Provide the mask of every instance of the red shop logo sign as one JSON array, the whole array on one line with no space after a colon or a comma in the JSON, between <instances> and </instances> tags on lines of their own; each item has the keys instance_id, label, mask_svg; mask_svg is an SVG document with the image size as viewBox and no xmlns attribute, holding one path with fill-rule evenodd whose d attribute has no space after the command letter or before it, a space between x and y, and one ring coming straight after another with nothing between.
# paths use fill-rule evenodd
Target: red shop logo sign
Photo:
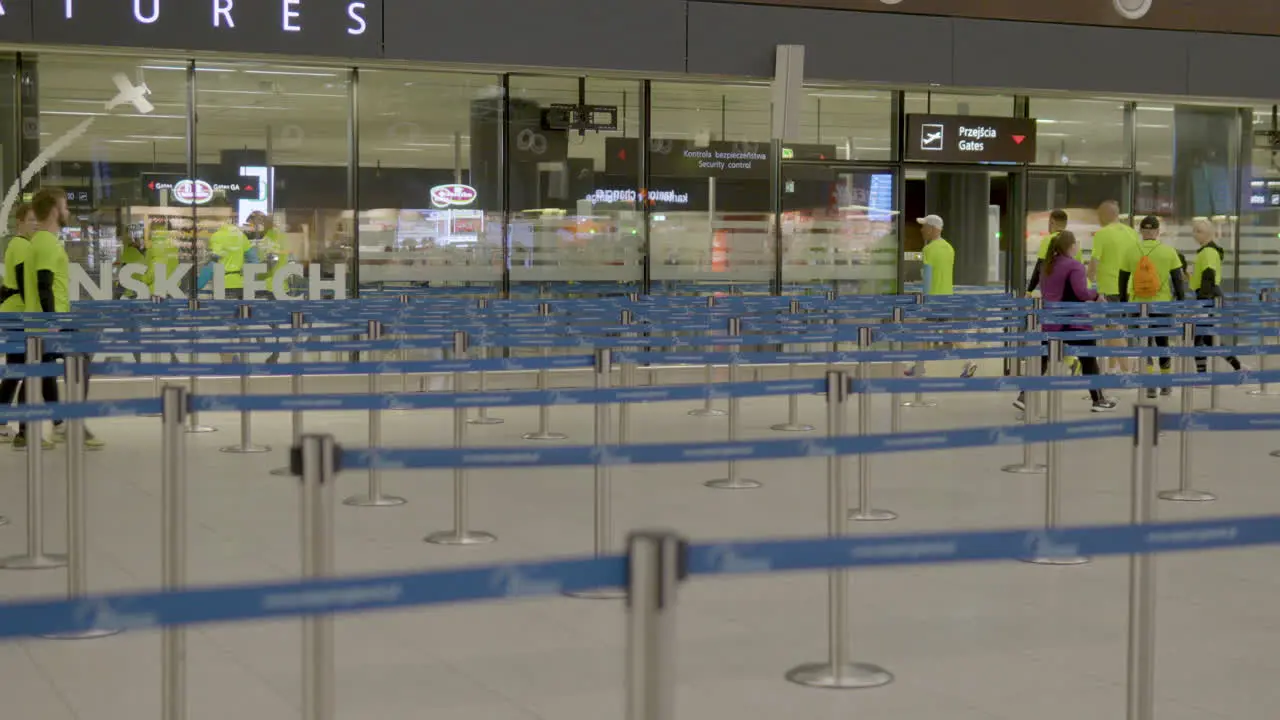
<instances>
[{"instance_id":1,"label":"red shop logo sign","mask_svg":"<svg viewBox=\"0 0 1280 720\"><path fill-rule=\"evenodd\" d=\"M435 207L444 208L452 206L465 206L474 202L477 197L477 192L473 187L461 184L450 184L433 187L430 192L431 202Z\"/></svg>"}]
</instances>

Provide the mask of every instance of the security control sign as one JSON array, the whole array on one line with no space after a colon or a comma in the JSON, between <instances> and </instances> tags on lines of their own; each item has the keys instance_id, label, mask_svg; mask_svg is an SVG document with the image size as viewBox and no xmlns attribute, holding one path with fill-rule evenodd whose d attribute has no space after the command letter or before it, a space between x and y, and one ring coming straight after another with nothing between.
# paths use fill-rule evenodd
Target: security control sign
<instances>
[{"instance_id":1,"label":"security control sign","mask_svg":"<svg viewBox=\"0 0 1280 720\"><path fill-rule=\"evenodd\" d=\"M934 115L908 115L905 159L909 160L943 162L1006 163L1033 163L1036 159L1036 120L1021 118Z\"/></svg>"}]
</instances>

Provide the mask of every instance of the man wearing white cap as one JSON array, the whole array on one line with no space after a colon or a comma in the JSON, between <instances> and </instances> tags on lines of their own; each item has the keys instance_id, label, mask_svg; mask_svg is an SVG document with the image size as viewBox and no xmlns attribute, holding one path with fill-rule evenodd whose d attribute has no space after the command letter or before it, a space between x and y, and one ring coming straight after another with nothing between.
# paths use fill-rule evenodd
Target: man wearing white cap
<instances>
[{"instance_id":1,"label":"man wearing white cap","mask_svg":"<svg viewBox=\"0 0 1280 720\"><path fill-rule=\"evenodd\" d=\"M954 285L953 278L955 258L954 247L942 235L944 220L934 213L917 219L925 243L922 252L924 294L932 296L954 295ZM961 377L971 377L977 372L977 364L970 360L965 363Z\"/></svg>"}]
</instances>

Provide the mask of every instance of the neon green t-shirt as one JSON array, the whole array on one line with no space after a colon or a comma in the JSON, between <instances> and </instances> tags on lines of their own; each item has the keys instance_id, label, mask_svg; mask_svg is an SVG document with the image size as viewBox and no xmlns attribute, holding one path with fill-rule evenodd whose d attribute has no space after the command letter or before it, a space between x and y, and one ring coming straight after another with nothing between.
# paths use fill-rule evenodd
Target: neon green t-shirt
<instances>
[{"instance_id":1,"label":"neon green t-shirt","mask_svg":"<svg viewBox=\"0 0 1280 720\"><path fill-rule=\"evenodd\" d=\"M1037 256L1039 260L1043 260L1047 259L1048 251L1053 239L1057 237L1059 233L1055 232L1041 238ZM1082 244L1077 241L1077 251L1075 255L1075 259L1083 263L1083 251Z\"/></svg>"},{"instance_id":2,"label":"neon green t-shirt","mask_svg":"<svg viewBox=\"0 0 1280 720\"><path fill-rule=\"evenodd\" d=\"M1159 302L1172 300L1171 276L1172 272L1182 267L1182 261L1176 250L1158 240L1140 240L1140 242L1132 246L1121 262L1120 270L1130 273L1128 292L1130 302ZM1136 297L1133 290L1134 280L1133 275L1136 271L1139 261L1144 256L1149 257L1154 265L1161 282L1160 289L1154 297Z\"/></svg>"},{"instance_id":3,"label":"neon green t-shirt","mask_svg":"<svg viewBox=\"0 0 1280 720\"><path fill-rule=\"evenodd\" d=\"M47 231L41 230L32 235L27 259L25 263L26 305L26 312L42 312L38 289L38 274L43 271L51 271L53 275L54 312L70 312L69 289L69 260L65 249L57 236Z\"/></svg>"},{"instance_id":4,"label":"neon green t-shirt","mask_svg":"<svg viewBox=\"0 0 1280 720\"><path fill-rule=\"evenodd\" d=\"M1105 295L1119 295L1119 273L1129 252L1136 248L1141 239L1137 231L1128 225L1117 221L1098 230L1093 237L1092 259L1097 262L1097 280L1099 292Z\"/></svg>"},{"instance_id":5,"label":"neon green t-shirt","mask_svg":"<svg viewBox=\"0 0 1280 720\"><path fill-rule=\"evenodd\" d=\"M1195 265L1190 280L1190 289L1196 292L1201 288L1205 271L1213 269L1216 283L1220 285L1222 281L1222 256L1215 246L1207 244L1198 251L1194 261Z\"/></svg>"},{"instance_id":6,"label":"neon green t-shirt","mask_svg":"<svg viewBox=\"0 0 1280 720\"><path fill-rule=\"evenodd\" d=\"M924 264L930 268L930 285L926 293L932 295L950 295L954 293L953 275L955 255L954 247L942 237L925 244L922 254Z\"/></svg>"},{"instance_id":7,"label":"neon green t-shirt","mask_svg":"<svg viewBox=\"0 0 1280 720\"><path fill-rule=\"evenodd\" d=\"M245 263L245 255L251 246L251 242L243 231L231 224L226 224L213 235L210 241L210 250L212 254L219 256L224 270L225 282L225 288L244 288L243 268Z\"/></svg>"},{"instance_id":8,"label":"neon green t-shirt","mask_svg":"<svg viewBox=\"0 0 1280 720\"><path fill-rule=\"evenodd\" d=\"M24 264L29 254L30 241L23 237L14 234L9 241L5 251L3 261L6 271L3 284L5 288L15 291L19 289L17 274L15 268ZM25 300L22 295L13 295L0 305L0 312L25 312Z\"/></svg>"}]
</instances>

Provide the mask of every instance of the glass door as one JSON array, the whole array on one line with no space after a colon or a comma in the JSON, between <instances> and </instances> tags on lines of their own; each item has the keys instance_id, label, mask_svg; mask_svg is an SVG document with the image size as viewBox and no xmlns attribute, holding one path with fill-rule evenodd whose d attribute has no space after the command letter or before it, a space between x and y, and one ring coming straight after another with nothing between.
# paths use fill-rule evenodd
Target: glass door
<instances>
[{"instance_id":1,"label":"glass door","mask_svg":"<svg viewBox=\"0 0 1280 720\"><path fill-rule=\"evenodd\" d=\"M1099 207L1105 203L1115 202L1119 210L1119 221L1132 224L1130 201L1131 173L1126 170L1111 171L1033 170L1028 175L1027 214L1025 220L1026 235L1020 255L1021 290L1026 290L1026 282L1036 262L1042 241L1049 233L1049 214L1056 209L1066 211L1068 218L1068 229L1074 233L1081 244L1086 266L1092 256L1093 236L1100 227Z\"/></svg>"},{"instance_id":2,"label":"glass door","mask_svg":"<svg viewBox=\"0 0 1280 720\"><path fill-rule=\"evenodd\" d=\"M885 294L897 292L900 216L895 197L896 172L888 168L851 167L847 165L812 163L783 163L781 184L781 277L783 295L834 290L841 294Z\"/></svg>"}]
</instances>

